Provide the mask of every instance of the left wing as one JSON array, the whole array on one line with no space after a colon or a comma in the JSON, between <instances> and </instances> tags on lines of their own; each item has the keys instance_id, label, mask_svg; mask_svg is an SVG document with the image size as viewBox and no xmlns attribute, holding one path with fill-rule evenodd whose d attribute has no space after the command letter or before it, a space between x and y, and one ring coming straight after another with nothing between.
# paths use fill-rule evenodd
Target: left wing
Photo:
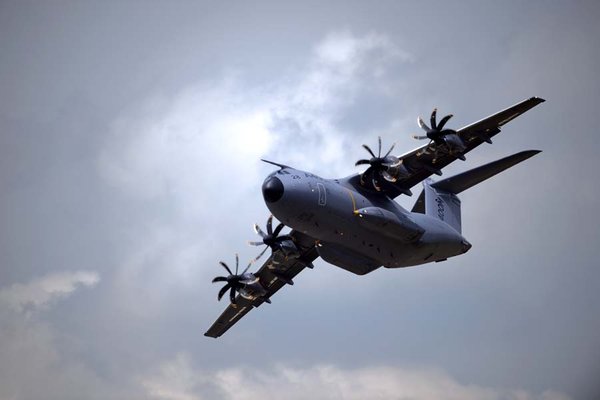
<instances>
[{"instance_id":1,"label":"left wing","mask_svg":"<svg viewBox=\"0 0 600 400\"><path fill-rule=\"evenodd\" d=\"M258 298L254 300L249 300L237 294L235 305L230 303L226 309L207 331L204 335L208 337L218 338L222 335L252 309L261 305L265 302L264 298L269 298L286 284L293 284L292 278L293 278L306 267L312 268L312 263L318 256L315 246L315 240L306 235L296 231L291 231L290 235L293 239L300 252L300 257L289 257L286 259L279 250L269 257L261 267L254 275L259 278L259 282L267 290L267 294L262 298Z\"/></svg>"},{"instance_id":2,"label":"left wing","mask_svg":"<svg viewBox=\"0 0 600 400\"><path fill-rule=\"evenodd\" d=\"M433 174L441 175L441 169L456 160L458 154L441 153L436 156L429 150L433 147L427 144L398 157L409 172L408 176L401 177L395 182L382 181L383 185L381 192L393 198L401 194L411 195L410 189ZM486 142L491 143L491 138L500 132L502 126L546 100L538 97L532 97L474 123L455 131L465 145L465 150L459 154L465 154L481 144ZM359 177L353 177L356 181Z\"/></svg>"}]
</instances>

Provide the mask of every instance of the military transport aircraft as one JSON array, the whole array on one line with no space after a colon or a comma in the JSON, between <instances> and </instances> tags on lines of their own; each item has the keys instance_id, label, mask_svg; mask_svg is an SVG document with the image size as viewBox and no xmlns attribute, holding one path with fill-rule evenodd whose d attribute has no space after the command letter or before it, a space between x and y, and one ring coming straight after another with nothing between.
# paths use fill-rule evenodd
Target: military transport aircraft
<instances>
[{"instance_id":1,"label":"military transport aircraft","mask_svg":"<svg viewBox=\"0 0 600 400\"><path fill-rule=\"evenodd\" d=\"M279 163L263 160L280 168L267 176L262 186L263 199L272 214L267 220L265 233L257 224L253 227L262 240L249 244L265 247L240 274L237 254L235 272L224 262L219 262L229 275L214 278L212 282L226 282L218 293L219 300L229 291L230 304L204 335L216 338L222 335L252 309L270 301L271 296L285 285L293 285L293 278L305 268L313 268L312 262L319 256L327 262L359 275L367 274L381 267L398 268L445 260L468 251L472 246L461 234L461 206L458 194L504 170L537 154L538 150L523 151L443 180L434 181L429 178L433 174L442 175L441 169L457 159L465 161L465 154L483 143L492 143L491 138L500 132L505 124L544 101L537 97L533 97L458 130L444 129L452 115L447 115L438 122L435 108L431 114L429 127L420 117L417 122L426 134L413 138L430 141L426 144L401 156L392 155L393 146L383 155L380 137L376 154L368 145L362 145L371 157L357 161L356 166L363 165L368 166L364 172L340 179L326 179ZM422 182L423 188L410 213L392 199L400 195L412 195L411 188ZM257 272L249 273L249 268L270 248L272 253ZM281 222L273 229L273 215ZM289 233L281 234L285 225L292 229Z\"/></svg>"}]
</instances>

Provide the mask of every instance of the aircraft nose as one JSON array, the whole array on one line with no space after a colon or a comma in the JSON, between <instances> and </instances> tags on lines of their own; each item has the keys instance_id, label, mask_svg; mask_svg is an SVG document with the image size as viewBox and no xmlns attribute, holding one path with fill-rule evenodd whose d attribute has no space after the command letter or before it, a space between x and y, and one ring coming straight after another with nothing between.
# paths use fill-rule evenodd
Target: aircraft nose
<instances>
[{"instance_id":1,"label":"aircraft nose","mask_svg":"<svg viewBox=\"0 0 600 400\"><path fill-rule=\"evenodd\" d=\"M267 178L263 184L262 187L263 196L266 202L273 203L277 201L282 197L284 192L284 188L283 184L279 178L272 176Z\"/></svg>"},{"instance_id":2,"label":"aircraft nose","mask_svg":"<svg viewBox=\"0 0 600 400\"><path fill-rule=\"evenodd\" d=\"M464 239L463 238L462 243L463 253L466 253L472 246L469 242Z\"/></svg>"}]
</instances>

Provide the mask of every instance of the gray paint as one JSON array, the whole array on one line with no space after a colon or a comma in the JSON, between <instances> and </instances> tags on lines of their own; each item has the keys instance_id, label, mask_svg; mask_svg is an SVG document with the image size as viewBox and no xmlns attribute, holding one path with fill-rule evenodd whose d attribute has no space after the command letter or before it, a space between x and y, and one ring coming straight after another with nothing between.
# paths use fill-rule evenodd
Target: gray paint
<instances>
[{"instance_id":1,"label":"gray paint","mask_svg":"<svg viewBox=\"0 0 600 400\"><path fill-rule=\"evenodd\" d=\"M309 173L289 168L283 168L274 175L267 177L266 182L272 179L279 179L283 184L284 191L282 198L274 202L265 202L272 214L290 227L322 242L325 248L331 245L338 249L335 253L341 253L343 249L349 249L350 254L348 258L353 258L352 253L356 253L366 260L372 260L368 264L393 268L411 266L448 258L465 252L470 247L461 235L431 212L426 215L410 213L388 197L374 192L370 194L359 191L348 182L352 180L326 180ZM348 260L338 258L336 265L361 275L373 271L374 268L365 268L359 263L353 263L357 268L349 267ZM377 229L362 221L372 219L368 211L380 213L381 223ZM327 202L323 204L317 188L319 184L324 186L327 194Z\"/></svg>"}]
</instances>

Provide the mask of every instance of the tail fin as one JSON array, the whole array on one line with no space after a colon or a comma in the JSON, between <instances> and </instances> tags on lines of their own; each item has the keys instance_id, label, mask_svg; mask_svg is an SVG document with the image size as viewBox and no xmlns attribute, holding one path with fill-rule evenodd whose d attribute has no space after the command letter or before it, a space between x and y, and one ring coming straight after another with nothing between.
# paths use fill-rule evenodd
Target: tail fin
<instances>
[{"instance_id":1,"label":"tail fin","mask_svg":"<svg viewBox=\"0 0 600 400\"><path fill-rule=\"evenodd\" d=\"M461 234L461 201L455 194L449 191L437 188L436 183L432 179L428 179L423 182L423 191L420 197L424 195L425 214L439 219L445 222Z\"/></svg>"},{"instance_id":2,"label":"tail fin","mask_svg":"<svg viewBox=\"0 0 600 400\"><path fill-rule=\"evenodd\" d=\"M437 182L428 179L423 182L424 188L412 209L412 212L422 213L433 216L446 222L460 233L461 231L460 201L456 195L469 188L539 153L539 149L520 152Z\"/></svg>"}]
</instances>

